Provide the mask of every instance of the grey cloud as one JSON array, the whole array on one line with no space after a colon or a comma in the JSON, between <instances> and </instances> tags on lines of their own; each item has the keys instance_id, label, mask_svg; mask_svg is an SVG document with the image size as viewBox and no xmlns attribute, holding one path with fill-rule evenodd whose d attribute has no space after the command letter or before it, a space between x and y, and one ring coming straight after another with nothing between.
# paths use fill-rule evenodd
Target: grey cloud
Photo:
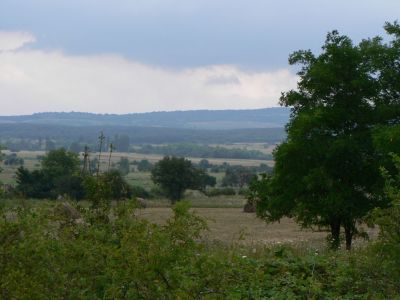
<instances>
[{"instance_id":1,"label":"grey cloud","mask_svg":"<svg viewBox=\"0 0 400 300\"><path fill-rule=\"evenodd\" d=\"M211 77L206 79L205 84L206 85L240 85L241 83L238 77L233 75L229 75L231 76L217 76Z\"/></svg>"},{"instance_id":2,"label":"grey cloud","mask_svg":"<svg viewBox=\"0 0 400 300\"><path fill-rule=\"evenodd\" d=\"M8 99L8 104L2 108L2 114L25 114L43 111L87 111L103 113L123 113L168 110L207 109L228 109L258 108L276 106L281 91L295 87L297 77L286 69L267 72L250 72L230 65L218 65L185 69L179 71L148 65L124 58L118 55L71 55L58 51L46 51L27 49L0 52L0 99ZM208 81L210 85L203 85Z\"/></svg>"},{"instance_id":3,"label":"grey cloud","mask_svg":"<svg viewBox=\"0 0 400 300\"><path fill-rule=\"evenodd\" d=\"M385 21L391 21L399 17L400 0L369 0L361 1L337 0L333 1L309 0L298 1L292 0L150 0L117 0L113 1L99 0L1 0L0 27L5 30L26 30L34 33L39 38L38 49L60 49L71 54L86 55L106 53L116 53L142 63L170 68L190 68L208 65L234 65L254 70L278 69L286 67L288 55L297 49L309 49L318 50L328 31L335 29L356 39L360 39L382 33L382 27Z\"/></svg>"}]
</instances>

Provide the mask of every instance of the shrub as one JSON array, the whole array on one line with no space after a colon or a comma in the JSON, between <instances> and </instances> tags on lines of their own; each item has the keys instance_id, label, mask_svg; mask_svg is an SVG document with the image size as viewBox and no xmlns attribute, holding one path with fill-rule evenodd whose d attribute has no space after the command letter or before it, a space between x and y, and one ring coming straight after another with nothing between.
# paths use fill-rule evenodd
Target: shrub
<instances>
[{"instance_id":1,"label":"shrub","mask_svg":"<svg viewBox=\"0 0 400 300\"><path fill-rule=\"evenodd\" d=\"M9 209L0 203L0 258L0 295L1 299L209 299L394 299L400 295L398 280L386 271L386 264L378 265L374 253L369 251L339 252L316 252L312 249L299 251L286 246L259 248L202 243L202 232L207 229L205 221L190 210L187 202L180 202L174 208L174 215L163 225L153 224L135 217L134 202L123 201L102 210L95 208L84 208L72 203L53 206L42 204L31 207L26 203Z\"/></svg>"},{"instance_id":2,"label":"shrub","mask_svg":"<svg viewBox=\"0 0 400 300\"><path fill-rule=\"evenodd\" d=\"M131 192L131 196L137 198L137 197L141 198L145 198L146 199L151 197L151 194L146 189L141 186L133 186L130 188Z\"/></svg>"}]
</instances>

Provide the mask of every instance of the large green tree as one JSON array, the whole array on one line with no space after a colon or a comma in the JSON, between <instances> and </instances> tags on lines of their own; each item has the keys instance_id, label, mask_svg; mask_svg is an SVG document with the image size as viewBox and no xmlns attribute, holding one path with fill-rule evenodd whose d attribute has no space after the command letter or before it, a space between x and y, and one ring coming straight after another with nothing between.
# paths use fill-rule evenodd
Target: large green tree
<instances>
[{"instance_id":1,"label":"large green tree","mask_svg":"<svg viewBox=\"0 0 400 300\"><path fill-rule=\"evenodd\" d=\"M297 51L290 56L289 61L291 65L300 64L298 88L282 94L280 104L292 108L291 120L287 126L287 139L277 147L274 156L276 163L272 176L268 176L253 184L253 190L259 199L258 214L269 221L278 220L284 216L294 217L303 227L320 226L330 227L332 247L338 247L340 240L340 228L344 227L346 248L350 249L353 237L357 232L357 224L372 208L385 205L385 198L382 192L382 181L379 170L382 157L376 149L376 131L379 126L388 127L400 122L400 28L397 23L385 25L386 32L394 38L386 44L380 37L364 40L356 45L346 36L341 35L336 31L329 33L319 55L315 55L310 51Z\"/></svg>"},{"instance_id":2,"label":"large green tree","mask_svg":"<svg viewBox=\"0 0 400 300\"><path fill-rule=\"evenodd\" d=\"M184 158L166 156L161 160L155 164L152 170L152 180L162 188L169 199L174 203L182 198L183 194L186 189L204 189L206 185L211 185L215 184L215 181L203 171L194 167L191 161Z\"/></svg>"}]
</instances>

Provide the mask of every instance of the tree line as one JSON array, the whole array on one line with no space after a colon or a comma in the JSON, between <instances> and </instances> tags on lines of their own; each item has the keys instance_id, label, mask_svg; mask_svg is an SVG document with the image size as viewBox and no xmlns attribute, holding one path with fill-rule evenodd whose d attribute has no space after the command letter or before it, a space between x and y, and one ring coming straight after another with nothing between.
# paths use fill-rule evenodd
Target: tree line
<instances>
[{"instance_id":1,"label":"tree line","mask_svg":"<svg viewBox=\"0 0 400 300\"><path fill-rule=\"evenodd\" d=\"M148 154L158 154L171 156L188 157L211 158L221 158L244 159L272 160L272 154L266 154L260 151L256 150L251 150L236 148L229 148L218 146L213 146L189 143L176 143L178 144L160 145L145 145L138 147L136 147L132 150L137 153Z\"/></svg>"},{"instance_id":2,"label":"tree line","mask_svg":"<svg viewBox=\"0 0 400 300\"><path fill-rule=\"evenodd\" d=\"M99 163L96 169L89 169L85 162L81 163L77 154L61 148L49 152L41 158L41 169L29 171L24 165L19 167L16 172L16 192L26 198L47 199L56 199L60 197L66 197L70 199L81 200L86 199L97 205L103 201L128 199L135 196L141 196L147 192L132 186L128 184L119 170L110 167L104 172L99 172ZM151 174L154 183L160 186L164 193L173 203L181 199L186 189L197 189L203 191L209 186L215 186L216 182L215 177L208 175L207 172L195 166L188 159L166 156L152 167ZM121 158L120 163L126 164L127 159Z\"/></svg>"}]
</instances>

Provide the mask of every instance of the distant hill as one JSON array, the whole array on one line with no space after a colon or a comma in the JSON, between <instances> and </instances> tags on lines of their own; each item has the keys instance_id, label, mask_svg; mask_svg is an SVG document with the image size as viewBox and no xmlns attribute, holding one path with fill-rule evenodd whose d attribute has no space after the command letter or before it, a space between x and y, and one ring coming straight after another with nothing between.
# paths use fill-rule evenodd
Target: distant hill
<instances>
[{"instance_id":1,"label":"distant hill","mask_svg":"<svg viewBox=\"0 0 400 300\"><path fill-rule=\"evenodd\" d=\"M78 126L54 125L44 124L26 124L10 123L8 124L0 124L0 142L6 145L11 141L16 140L35 140L48 138L54 140L60 146L67 146L74 141L78 141L82 143L97 144L100 131L103 131L106 137L113 138L118 135L129 137L130 144L154 144L177 143L200 143L204 144L235 143L244 143L253 142L274 144L281 141L285 136L284 128L264 128L242 129L216 130L193 129L177 128L151 127L119 126L86 126L82 127Z\"/></svg>"},{"instance_id":2,"label":"distant hill","mask_svg":"<svg viewBox=\"0 0 400 300\"><path fill-rule=\"evenodd\" d=\"M285 137L284 125L288 122L290 111L286 108L268 108L252 110L205 110L143 113L127 114L123 115L70 112L39 113L31 115L17 116L0 116L0 144L10 149L19 150L42 150L50 143L57 147L71 148L71 144L88 145L94 150L97 146L99 133L103 131L107 139L106 144L110 142L126 150L132 145L139 144L162 144L185 143L207 144L258 143L275 144L281 142Z\"/></svg>"},{"instance_id":3,"label":"distant hill","mask_svg":"<svg viewBox=\"0 0 400 300\"><path fill-rule=\"evenodd\" d=\"M180 128L193 129L221 130L228 129L270 128L282 128L287 122L291 111L287 108L283 108L278 107L272 108L246 110L204 110L182 111L162 112L136 113L120 115L112 114L99 114L75 112L56 112L38 113L30 115L14 116L0 116L0 124L34 124L61 125L78 127L87 126L129 126L152 127Z\"/></svg>"}]
</instances>

